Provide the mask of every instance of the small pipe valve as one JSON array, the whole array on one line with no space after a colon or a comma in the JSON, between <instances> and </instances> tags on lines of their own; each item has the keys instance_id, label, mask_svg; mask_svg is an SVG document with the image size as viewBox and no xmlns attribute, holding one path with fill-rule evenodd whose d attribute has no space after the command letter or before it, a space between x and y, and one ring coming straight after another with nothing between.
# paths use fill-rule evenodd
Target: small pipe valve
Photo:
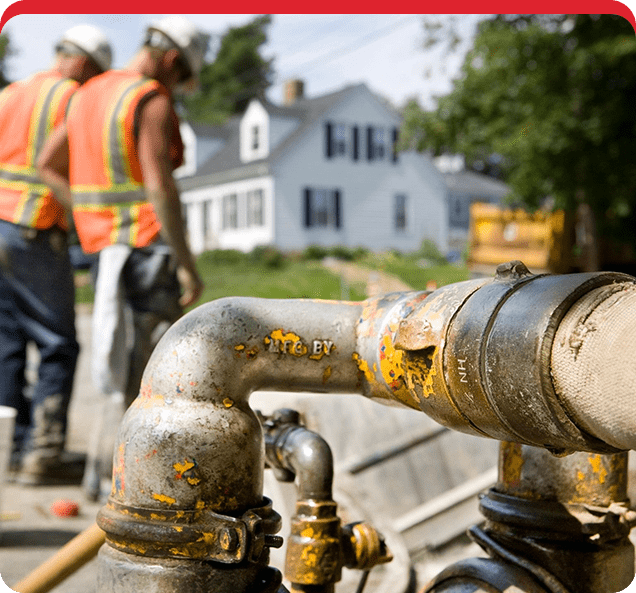
<instances>
[{"instance_id":1,"label":"small pipe valve","mask_svg":"<svg viewBox=\"0 0 636 593\"><path fill-rule=\"evenodd\" d=\"M367 571L378 565L390 562L394 558L386 544L382 535L371 525L361 522L357 522L348 524L342 527L341 542L344 559L344 567Z\"/></svg>"}]
</instances>

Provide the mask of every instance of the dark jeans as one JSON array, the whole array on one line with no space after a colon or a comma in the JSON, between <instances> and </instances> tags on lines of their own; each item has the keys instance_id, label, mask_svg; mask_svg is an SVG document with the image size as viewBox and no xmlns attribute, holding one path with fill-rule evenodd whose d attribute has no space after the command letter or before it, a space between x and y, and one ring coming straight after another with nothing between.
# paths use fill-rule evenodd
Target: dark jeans
<instances>
[{"instance_id":1,"label":"dark jeans","mask_svg":"<svg viewBox=\"0 0 636 593\"><path fill-rule=\"evenodd\" d=\"M63 449L66 434L68 410L79 349L75 332L74 291L73 274L69 259L65 233L57 228L38 231L0 220L0 404L17 409L15 440L15 449L46 449L54 453ZM30 399L25 394L26 381L25 374L28 342L36 343L40 356L37 381Z\"/></svg>"}]
</instances>

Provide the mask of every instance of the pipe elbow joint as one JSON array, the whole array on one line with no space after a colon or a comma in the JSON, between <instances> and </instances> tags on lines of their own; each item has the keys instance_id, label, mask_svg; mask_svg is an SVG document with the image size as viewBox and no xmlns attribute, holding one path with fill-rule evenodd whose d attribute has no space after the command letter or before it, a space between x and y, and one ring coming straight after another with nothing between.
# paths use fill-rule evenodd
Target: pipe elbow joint
<instances>
[{"instance_id":1,"label":"pipe elbow joint","mask_svg":"<svg viewBox=\"0 0 636 593\"><path fill-rule=\"evenodd\" d=\"M239 378L241 365L234 355L227 334L235 329L236 323L223 324L223 319L240 317L241 303L233 299L221 299L196 308L172 326L157 345L144 372L140 392L127 411L121 425L114 460L112 499L128 506L163 510L206 508L216 512L233 513L260 505L262 501L263 444L260 423L248 403L249 391Z\"/></svg>"},{"instance_id":2,"label":"pipe elbow joint","mask_svg":"<svg viewBox=\"0 0 636 593\"><path fill-rule=\"evenodd\" d=\"M291 430L285 436L278 450L278 454L284 466L296 475L298 483L299 499L304 500L332 500L333 468L333 457L331 449L328 444L320 435L304 428L300 427Z\"/></svg>"}]
</instances>

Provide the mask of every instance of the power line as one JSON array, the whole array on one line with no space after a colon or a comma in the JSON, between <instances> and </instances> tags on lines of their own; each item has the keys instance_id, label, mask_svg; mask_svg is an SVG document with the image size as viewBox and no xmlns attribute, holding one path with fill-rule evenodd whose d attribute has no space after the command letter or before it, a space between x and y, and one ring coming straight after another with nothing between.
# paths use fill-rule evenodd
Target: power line
<instances>
[{"instance_id":1,"label":"power line","mask_svg":"<svg viewBox=\"0 0 636 593\"><path fill-rule=\"evenodd\" d=\"M416 18L420 18L419 15L408 15L408 16L387 26L369 33L356 41L352 44L343 48L339 48L295 67L296 69L305 71L319 64L323 64L337 58L345 55L361 48L385 36Z\"/></svg>"},{"instance_id":2,"label":"power line","mask_svg":"<svg viewBox=\"0 0 636 593\"><path fill-rule=\"evenodd\" d=\"M351 44L341 49L336 49L322 55L296 67L298 69L306 70L319 63L323 64L332 60L350 53L386 36L401 27L415 19L419 19L421 15L409 15L386 26L368 33ZM263 88L259 85L250 85L223 98L229 101L233 101L248 96L255 90ZM257 77L261 69L259 68L251 68L233 77L236 79L244 81ZM283 76L276 67L276 59L272 58L274 64L272 85L276 85Z\"/></svg>"}]
</instances>

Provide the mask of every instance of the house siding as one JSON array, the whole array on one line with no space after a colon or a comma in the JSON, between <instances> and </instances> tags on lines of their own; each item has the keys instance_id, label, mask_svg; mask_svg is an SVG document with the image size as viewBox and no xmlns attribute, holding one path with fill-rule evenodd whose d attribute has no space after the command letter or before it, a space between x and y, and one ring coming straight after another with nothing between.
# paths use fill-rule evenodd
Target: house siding
<instances>
[{"instance_id":1,"label":"house siding","mask_svg":"<svg viewBox=\"0 0 636 593\"><path fill-rule=\"evenodd\" d=\"M367 92L359 94L327 113L294 148L280 158L273 171L276 181L277 199L275 244L284 249L301 249L312 244L328 245L363 246L373 250L393 248L407 251L417 249L424 237L431 238L443 252L448 248L446 190L443 177L424 155L400 155L396 163L392 156L392 130L400 124L398 118L393 116ZM304 188L334 190L340 191L341 228L305 227ZM328 156L325 147L325 127L326 122L346 124L348 145L345 156ZM367 159L367 132L369 128L384 130L385 146L383 158ZM407 195L407 229L397 232L394 227L394 195L400 193ZM358 159L354 161L353 128L359 129Z\"/></svg>"},{"instance_id":2,"label":"house siding","mask_svg":"<svg viewBox=\"0 0 636 593\"><path fill-rule=\"evenodd\" d=\"M186 206L186 213L188 236L192 251L197 254L210 249L236 249L247 252L259 245L273 244L274 228L273 203L274 185L272 177L260 177L185 191L182 195L182 200ZM247 226L247 193L256 190L262 190L264 226ZM238 204L238 228L223 228L223 198L230 195L236 195ZM206 224L203 220L205 212L210 216ZM207 236L203 235L206 227L208 231ZM203 205L207 202L208 206Z\"/></svg>"},{"instance_id":3,"label":"house siding","mask_svg":"<svg viewBox=\"0 0 636 593\"><path fill-rule=\"evenodd\" d=\"M279 113L269 114L257 100L251 103L237 128L242 143L249 143L254 125L262 126L269 152L256 158L245 146L237 147L237 136L229 138L227 146L236 146L236 152L226 151L216 168L212 166L199 176L184 180L183 200L188 203L188 224L193 250L197 252L214 247L249 250L258 245L270 244L285 250L301 250L312 244L363 247L378 251L393 248L408 252L417 249L425 238L433 240L444 254L448 248L448 214L447 191L443 176L434 166L428 156L415 153L399 154L396 160L393 150L395 132L401 122L399 116L379 100L362 84L319 99L310 108L321 110L311 113L311 120L294 118L305 112L301 102L287 118ZM257 186L264 187L267 216L264 228L223 228L221 224L223 211L222 197L231 193L242 194ZM405 206L405 228L396 228L396 195L405 196L398 201ZM204 200L212 200L205 213L213 212L206 226L201 222ZM327 147L328 136L334 141L333 146ZM209 237L201 236L204 225ZM229 163L224 168L218 166L222 162Z\"/></svg>"}]
</instances>

